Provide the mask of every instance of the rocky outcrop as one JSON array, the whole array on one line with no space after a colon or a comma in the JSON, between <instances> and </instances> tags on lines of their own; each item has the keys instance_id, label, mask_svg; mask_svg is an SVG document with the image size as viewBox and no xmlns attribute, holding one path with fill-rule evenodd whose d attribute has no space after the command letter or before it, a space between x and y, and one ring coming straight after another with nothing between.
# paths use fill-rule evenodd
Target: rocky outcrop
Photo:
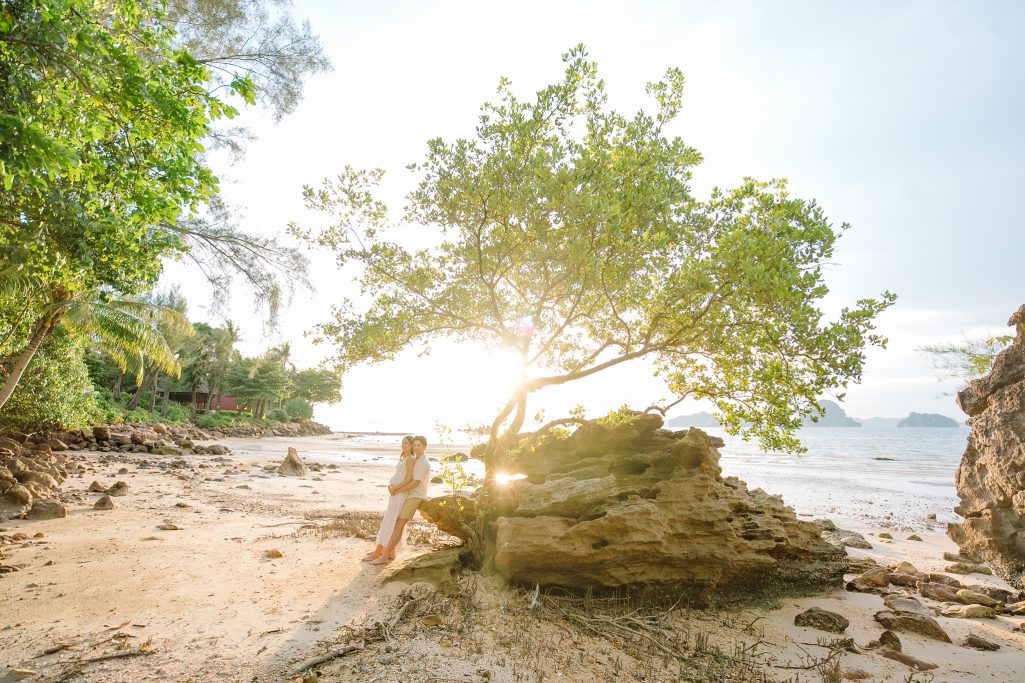
<instances>
[{"instance_id":1,"label":"rocky outcrop","mask_svg":"<svg viewBox=\"0 0 1025 683\"><path fill-rule=\"evenodd\" d=\"M306 477L309 473L309 469L293 447L289 447L286 456L277 469L277 473L284 476Z\"/></svg>"},{"instance_id":2,"label":"rocky outcrop","mask_svg":"<svg viewBox=\"0 0 1025 683\"><path fill-rule=\"evenodd\" d=\"M72 455L62 451L56 451L45 437L17 439L5 436L0 438L0 519L31 514L32 518L50 518L63 515L63 509L50 504L56 497L56 489L68 476L68 470L76 468Z\"/></svg>"},{"instance_id":3,"label":"rocky outcrop","mask_svg":"<svg viewBox=\"0 0 1025 683\"><path fill-rule=\"evenodd\" d=\"M840 587L846 563L845 552L823 540L818 526L798 519L779 497L748 487L736 477L722 478L716 446L722 443L698 429L676 432L663 429L659 415L636 415L630 423L613 427L594 422L585 424L567 439L545 442L514 465L526 478L494 489L494 568L511 583L563 586L574 589L615 589L628 586L671 587L698 600L721 596Z\"/></svg>"},{"instance_id":4,"label":"rocky outcrop","mask_svg":"<svg viewBox=\"0 0 1025 683\"><path fill-rule=\"evenodd\" d=\"M970 433L967 446L957 473L956 481L960 503L954 510L965 518L964 523L948 525L948 533L967 556L984 560L1001 576L1019 588L1025 587L1025 306L1021 306L1008 321L1017 328L1013 343L997 356L988 375L974 381L957 395L958 404L969 416Z\"/></svg>"}]
</instances>

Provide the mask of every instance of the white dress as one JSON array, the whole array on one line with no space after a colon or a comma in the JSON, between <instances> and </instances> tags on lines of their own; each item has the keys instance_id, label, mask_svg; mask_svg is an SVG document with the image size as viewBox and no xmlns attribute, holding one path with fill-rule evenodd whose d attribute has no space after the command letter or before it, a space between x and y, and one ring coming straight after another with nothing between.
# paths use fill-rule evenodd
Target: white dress
<instances>
[{"instance_id":1,"label":"white dress","mask_svg":"<svg viewBox=\"0 0 1025 683\"><path fill-rule=\"evenodd\" d=\"M376 539L376 545L387 546L393 533L402 507L409 495L408 490L389 496L388 504ZM407 460L403 459L398 463L394 474L389 483L392 487L400 485L405 481Z\"/></svg>"}]
</instances>

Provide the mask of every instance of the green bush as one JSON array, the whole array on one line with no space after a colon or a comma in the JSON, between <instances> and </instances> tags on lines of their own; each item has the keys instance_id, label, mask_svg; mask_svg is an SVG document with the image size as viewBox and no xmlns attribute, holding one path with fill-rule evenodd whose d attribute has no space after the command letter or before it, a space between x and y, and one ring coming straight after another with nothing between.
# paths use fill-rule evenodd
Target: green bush
<instances>
[{"instance_id":1,"label":"green bush","mask_svg":"<svg viewBox=\"0 0 1025 683\"><path fill-rule=\"evenodd\" d=\"M168 406L167 415L159 418L159 420L164 422L181 424L190 422L194 413L192 406L174 402L169 402Z\"/></svg>"},{"instance_id":2,"label":"green bush","mask_svg":"<svg viewBox=\"0 0 1025 683\"><path fill-rule=\"evenodd\" d=\"M284 408L278 408L271 411L267 416L267 420L273 422L282 423L290 421L290 417Z\"/></svg>"},{"instance_id":3,"label":"green bush","mask_svg":"<svg viewBox=\"0 0 1025 683\"><path fill-rule=\"evenodd\" d=\"M95 397L96 410L92 418L93 422L105 424L111 424L123 422L125 413L124 407L121 403L114 401L112 393L109 390L101 389L96 392Z\"/></svg>"},{"instance_id":4,"label":"green bush","mask_svg":"<svg viewBox=\"0 0 1025 683\"><path fill-rule=\"evenodd\" d=\"M59 329L37 352L28 366L13 394L0 410L0 426L28 431L40 429L62 429L87 425L98 416L98 410L85 361L82 341Z\"/></svg>"},{"instance_id":5,"label":"green bush","mask_svg":"<svg viewBox=\"0 0 1025 683\"><path fill-rule=\"evenodd\" d=\"M292 421L301 422L306 422L312 419L313 415L313 405L307 400L300 398L293 398L286 403L284 409Z\"/></svg>"},{"instance_id":6,"label":"green bush","mask_svg":"<svg viewBox=\"0 0 1025 683\"><path fill-rule=\"evenodd\" d=\"M124 413L123 422L127 424L136 424L153 422L154 420L150 413L147 409L141 407L137 407Z\"/></svg>"}]
</instances>

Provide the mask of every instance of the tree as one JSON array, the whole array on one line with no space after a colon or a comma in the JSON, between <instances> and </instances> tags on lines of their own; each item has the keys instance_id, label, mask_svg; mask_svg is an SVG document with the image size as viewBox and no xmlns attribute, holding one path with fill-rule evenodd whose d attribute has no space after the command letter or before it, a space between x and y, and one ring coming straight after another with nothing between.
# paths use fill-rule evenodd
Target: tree
<instances>
[{"instance_id":1,"label":"tree","mask_svg":"<svg viewBox=\"0 0 1025 683\"><path fill-rule=\"evenodd\" d=\"M327 369L307 369L294 372L291 376L291 396L298 399L302 399L311 403L335 403L341 400L341 377L336 373Z\"/></svg>"},{"instance_id":2,"label":"tree","mask_svg":"<svg viewBox=\"0 0 1025 683\"><path fill-rule=\"evenodd\" d=\"M693 197L689 185L692 168L702 160L698 152L665 132L680 111L684 80L679 69L668 69L664 79L646 86L656 108L628 117L609 109L604 86L582 45L565 55L565 79L538 92L534 101L519 100L506 79L499 83L499 102L484 104L474 138L429 141L425 159L411 166L420 182L408 196L404 220L434 235L433 245L413 252L392 239L387 207L373 193L384 172L346 169L338 178L304 191L308 207L333 214L333 224L318 231L292 226L293 234L334 249L340 266L353 266L368 302L342 301L332 320L317 326L318 339L332 342L338 369L389 359L412 343L426 343L442 337L516 348L522 360L521 382L492 422L485 462L490 482L526 418L529 397L541 389L578 380L630 361L648 359L676 396L704 398L715 404L728 431L756 437L764 448L799 450L795 432L804 416L818 409L817 396L860 379L867 347L886 343L873 330L873 318L895 300L889 292L844 309L834 321L825 321L817 305L828 290L822 278L822 265L831 258L838 235L817 203L789 197L783 180L760 182L749 178L733 190L715 189L706 201Z\"/></svg>"},{"instance_id":3,"label":"tree","mask_svg":"<svg viewBox=\"0 0 1025 683\"><path fill-rule=\"evenodd\" d=\"M255 417L262 418L270 404L279 401L288 391L288 378L279 362L265 359L242 359L228 366L224 381L228 389L240 402L249 407Z\"/></svg>"},{"instance_id":4,"label":"tree","mask_svg":"<svg viewBox=\"0 0 1025 683\"><path fill-rule=\"evenodd\" d=\"M1012 335L1002 335L988 338L968 338L962 343L945 343L920 347L919 350L931 356L934 368L942 371L941 379L958 379L965 386L973 379L987 374L997 354L1012 342Z\"/></svg>"}]
</instances>

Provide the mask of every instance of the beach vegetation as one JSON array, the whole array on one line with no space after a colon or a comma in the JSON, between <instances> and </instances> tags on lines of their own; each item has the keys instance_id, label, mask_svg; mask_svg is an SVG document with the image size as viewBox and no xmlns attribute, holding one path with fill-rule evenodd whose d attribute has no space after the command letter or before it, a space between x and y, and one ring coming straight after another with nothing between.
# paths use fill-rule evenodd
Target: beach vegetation
<instances>
[{"instance_id":1,"label":"beach vegetation","mask_svg":"<svg viewBox=\"0 0 1025 683\"><path fill-rule=\"evenodd\" d=\"M1000 336L966 338L963 342L938 344L922 346L918 349L929 356L934 368L941 372L941 379L957 379L965 387L970 381L988 373L997 355L1011 344L1013 337L1009 335L998 335Z\"/></svg>"},{"instance_id":2,"label":"beach vegetation","mask_svg":"<svg viewBox=\"0 0 1025 683\"><path fill-rule=\"evenodd\" d=\"M411 345L427 349L441 337L514 350L520 358L520 380L490 426L485 461L490 478L527 419L530 396L546 388L576 381L642 359L666 382L675 403L691 397L713 403L727 432L744 434L768 450L801 451L796 434L803 417L820 410L817 398L860 380L867 348L886 344L874 330L875 317L896 300L891 293L861 299L827 319L821 304L828 291L823 274L847 225L835 226L816 202L791 196L785 180L746 179L733 188L714 188L706 198L698 198L691 189L692 173L703 157L677 133L676 121L683 107L684 75L675 67L645 87L653 106L628 115L611 108L603 79L582 45L564 55L564 78L522 99L507 79L500 80L496 100L483 104L474 136L453 140L431 139L423 158L409 166L416 179L401 220L395 222L376 190L385 172L345 167L336 177L304 190L308 208L330 215L331 224L318 230L292 225L292 234L335 252L338 263L359 278L363 296L343 300L315 331L318 340L331 344L338 370L391 359ZM411 224L421 233L413 248L407 238Z\"/></svg>"}]
</instances>

